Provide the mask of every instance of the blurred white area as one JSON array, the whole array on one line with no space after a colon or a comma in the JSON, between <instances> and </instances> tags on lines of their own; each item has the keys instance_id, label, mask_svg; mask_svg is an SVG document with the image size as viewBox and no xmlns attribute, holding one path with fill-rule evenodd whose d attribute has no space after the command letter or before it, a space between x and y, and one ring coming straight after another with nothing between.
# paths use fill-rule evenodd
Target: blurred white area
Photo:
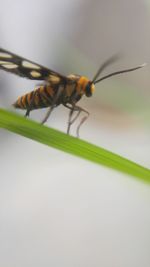
<instances>
[{"instance_id":1,"label":"blurred white area","mask_svg":"<svg viewBox=\"0 0 150 267\"><path fill-rule=\"evenodd\" d=\"M0 266L7 267L43 266L112 267L150 267L150 233L149 229L150 221L150 187L130 177L74 157L5 131L0 129ZM150 61L150 35L149 31L150 17L148 1L136 0L93 1L45 0L18 1L0 0L0 31L1 39L0 46L64 74L76 73L93 76L102 61L118 52L123 55L118 62L106 70L106 73ZM91 114L89 119L81 129L82 138L126 157L150 168L149 108L150 86L149 74L150 68L148 67L142 70L113 78L98 85L95 93L92 98L81 100L80 105L89 110ZM34 82L19 78L4 72L0 72L0 106L9 108L18 96L34 88ZM54 111L48 123L51 127L66 131L68 111L61 107ZM31 112L31 117L39 121L45 115L45 110ZM75 131L75 125L72 130L73 135Z\"/></svg>"}]
</instances>

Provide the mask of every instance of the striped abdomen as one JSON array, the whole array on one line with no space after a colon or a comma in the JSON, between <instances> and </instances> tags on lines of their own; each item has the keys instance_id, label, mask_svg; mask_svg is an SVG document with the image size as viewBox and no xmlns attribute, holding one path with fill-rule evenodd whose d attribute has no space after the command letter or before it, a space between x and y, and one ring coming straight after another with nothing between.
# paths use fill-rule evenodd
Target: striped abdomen
<instances>
[{"instance_id":1,"label":"striped abdomen","mask_svg":"<svg viewBox=\"0 0 150 267\"><path fill-rule=\"evenodd\" d=\"M36 109L43 108L51 106L51 105L53 101L54 94L56 93L56 90L48 85L43 85L45 86L40 86L39 88L24 95L18 98L16 102L12 105L16 108L23 109L29 109L31 110Z\"/></svg>"}]
</instances>

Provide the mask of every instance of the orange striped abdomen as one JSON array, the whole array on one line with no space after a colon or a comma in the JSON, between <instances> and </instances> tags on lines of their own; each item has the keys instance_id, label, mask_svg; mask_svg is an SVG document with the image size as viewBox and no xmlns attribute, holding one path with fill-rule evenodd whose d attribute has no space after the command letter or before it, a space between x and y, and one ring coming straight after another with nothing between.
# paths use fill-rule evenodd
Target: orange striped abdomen
<instances>
[{"instance_id":1,"label":"orange striped abdomen","mask_svg":"<svg viewBox=\"0 0 150 267\"><path fill-rule=\"evenodd\" d=\"M51 105L53 101L54 93L54 89L51 87L47 85L43 85L45 86L40 86L39 88L24 95L18 98L16 102L12 105L16 108L23 109L29 109L31 110L36 109L43 108L51 106Z\"/></svg>"}]
</instances>

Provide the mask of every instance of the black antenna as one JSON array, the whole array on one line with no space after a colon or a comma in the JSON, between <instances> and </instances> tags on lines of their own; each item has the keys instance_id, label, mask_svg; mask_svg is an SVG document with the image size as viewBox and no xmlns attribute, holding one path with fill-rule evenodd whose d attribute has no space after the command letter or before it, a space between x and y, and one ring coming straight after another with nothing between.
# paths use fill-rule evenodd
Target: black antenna
<instances>
[{"instance_id":1,"label":"black antenna","mask_svg":"<svg viewBox=\"0 0 150 267\"><path fill-rule=\"evenodd\" d=\"M113 63L118 60L119 56L118 53L117 55L114 55L103 63L100 67L92 80L92 83L95 83L95 81L105 68Z\"/></svg>"},{"instance_id":2,"label":"black antenna","mask_svg":"<svg viewBox=\"0 0 150 267\"><path fill-rule=\"evenodd\" d=\"M133 71L141 68L147 65L146 64L146 63L143 64L133 68L127 69L122 70L114 72L105 76L104 76L98 80L94 81L94 84L98 83L103 80L116 75L124 73ZM103 65L107 63L105 63L101 66L105 66Z\"/></svg>"}]
</instances>

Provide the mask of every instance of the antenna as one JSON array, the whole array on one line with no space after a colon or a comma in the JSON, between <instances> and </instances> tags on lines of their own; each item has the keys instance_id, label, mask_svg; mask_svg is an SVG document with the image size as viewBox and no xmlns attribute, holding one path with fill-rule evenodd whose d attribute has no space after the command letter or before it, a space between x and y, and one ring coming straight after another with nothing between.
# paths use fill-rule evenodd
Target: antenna
<instances>
[{"instance_id":1,"label":"antenna","mask_svg":"<svg viewBox=\"0 0 150 267\"><path fill-rule=\"evenodd\" d=\"M99 80L94 81L94 84L98 83L103 80L113 76L128 72L131 72L136 70L142 68L148 64L145 63L136 67L122 70L114 72L102 77L103 78L97 79ZM101 66L104 66L105 62L104 64Z\"/></svg>"}]
</instances>

